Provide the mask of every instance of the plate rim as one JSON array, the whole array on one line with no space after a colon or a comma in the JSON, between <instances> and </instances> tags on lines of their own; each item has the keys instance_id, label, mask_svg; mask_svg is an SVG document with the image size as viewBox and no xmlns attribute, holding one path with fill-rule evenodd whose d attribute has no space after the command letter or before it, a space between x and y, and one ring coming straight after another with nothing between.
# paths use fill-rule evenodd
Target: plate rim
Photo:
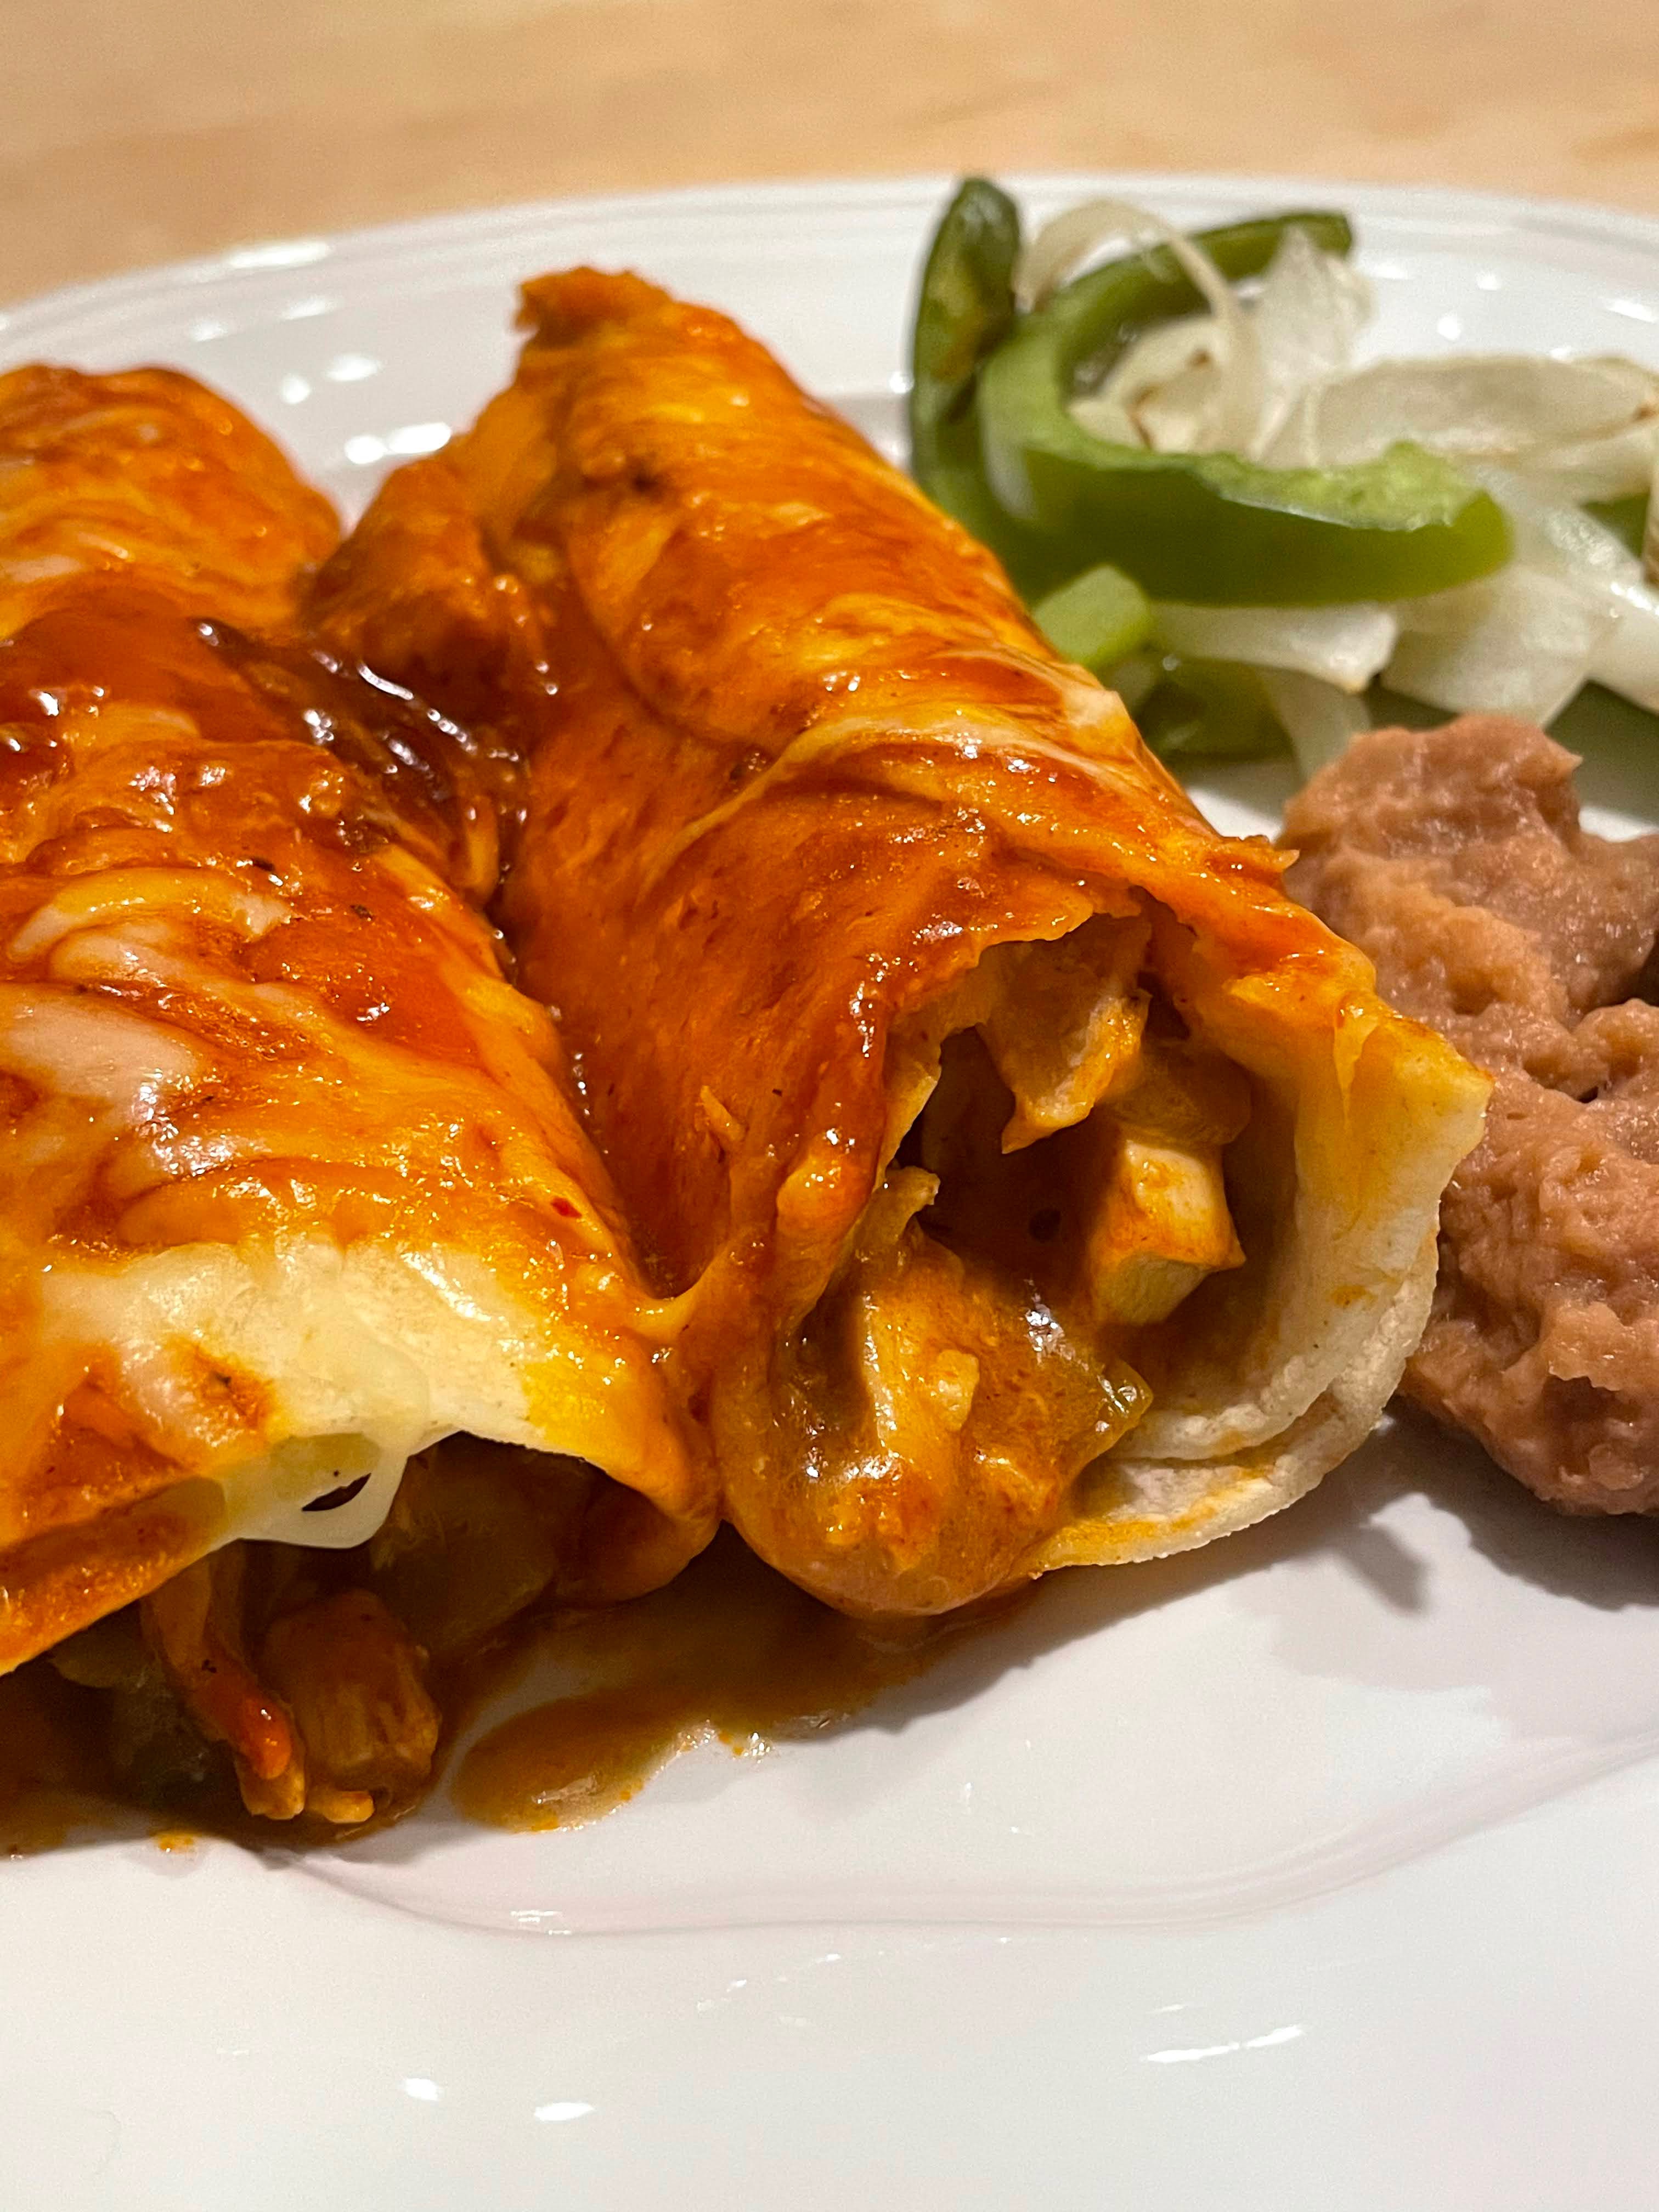
<instances>
[{"instance_id":1,"label":"plate rim","mask_svg":"<svg viewBox=\"0 0 1659 2212\"><path fill-rule=\"evenodd\" d=\"M118 270L0 303L0 354L10 356L32 331L86 313L109 314L165 296L323 264L361 275L416 250L443 253L484 248L527 227L580 220L601 227L653 217L699 222L728 215L784 214L829 209L843 215L879 216L934 204L968 170L940 170L872 176L733 180L629 192L578 193L447 210L363 225L252 238L202 254ZM1595 201L1443 186L1263 172L1021 168L998 174L997 181L1022 199L1109 190L1121 196L1254 197L1285 203L1352 204L1375 217L1523 227L1587 241L1619 242L1659 256L1659 216Z\"/></svg>"}]
</instances>

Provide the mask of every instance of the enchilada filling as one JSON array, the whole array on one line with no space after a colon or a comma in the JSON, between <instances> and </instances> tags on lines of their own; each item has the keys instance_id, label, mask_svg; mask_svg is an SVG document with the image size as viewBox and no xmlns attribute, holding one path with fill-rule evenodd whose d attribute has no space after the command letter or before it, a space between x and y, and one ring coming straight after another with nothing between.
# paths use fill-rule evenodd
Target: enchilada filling
<instances>
[{"instance_id":1,"label":"enchilada filling","mask_svg":"<svg viewBox=\"0 0 1659 2212\"><path fill-rule=\"evenodd\" d=\"M1249 1120L1249 1088L1241 1070L1193 1042L1144 969L1151 931L1145 921L1099 915L1058 942L995 945L936 1003L896 1024L889 1041L887 1164L833 1279L782 1354L799 1472L784 1492L785 1517L739 1511L739 1523L810 1586L855 1610L932 1612L984 1594L1016 1575L1021 1554L1056 1524L1078 1475L1141 1419L1152 1395L1133 1362L1137 1331L1167 1319L1207 1275L1243 1264L1224 1182L1224 1153Z\"/></svg>"}]
</instances>

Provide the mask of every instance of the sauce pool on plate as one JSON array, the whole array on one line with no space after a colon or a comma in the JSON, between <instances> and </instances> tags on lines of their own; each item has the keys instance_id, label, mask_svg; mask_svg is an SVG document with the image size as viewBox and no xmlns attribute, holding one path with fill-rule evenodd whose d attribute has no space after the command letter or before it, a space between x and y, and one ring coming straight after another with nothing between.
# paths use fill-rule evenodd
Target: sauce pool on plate
<instances>
[{"instance_id":1,"label":"sauce pool on plate","mask_svg":"<svg viewBox=\"0 0 1659 2212\"><path fill-rule=\"evenodd\" d=\"M873 1626L834 1612L763 1565L728 1531L665 1589L627 1605L542 1628L536 1656L569 1680L570 1689L491 1727L459 1759L451 1790L457 1808L477 1821L515 1829L551 1829L595 1820L636 1794L653 1774L680 1752L713 1739L740 1755L763 1752L775 1741L812 1736L857 1714L884 1690L915 1678L945 1649L988 1621L1007 1619L1009 1601L962 1615Z\"/></svg>"}]
</instances>

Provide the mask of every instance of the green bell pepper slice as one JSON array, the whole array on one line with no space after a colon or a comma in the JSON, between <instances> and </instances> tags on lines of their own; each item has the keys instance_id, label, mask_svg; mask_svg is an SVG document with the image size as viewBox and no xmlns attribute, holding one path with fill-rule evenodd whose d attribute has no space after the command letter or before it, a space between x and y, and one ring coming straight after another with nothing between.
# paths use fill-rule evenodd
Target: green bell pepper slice
<instances>
[{"instance_id":1,"label":"green bell pepper slice","mask_svg":"<svg viewBox=\"0 0 1659 2212\"><path fill-rule=\"evenodd\" d=\"M1194 759L1247 761L1289 753L1290 743L1273 709L1259 671L1246 664L1164 656L1159 679L1135 710L1136 723L1150 748L1166 762Z\"/></svg>"},{"instance_id":2,"label":"green bell pepper slice","mask_svg":"<svg viewBox=\"0 0 1659 2212\"><path fill-rule=\"evenodd\" d=\"M1172 254L1162 247L1085 274L1016 324L981 361L975 386L982 463L992 501L1018 530L1041 541L1065 574L1109 561L1153 597L1206 605L1315 605L1420 596L1482 576L1502 566L1512 550L1509 525L1498 504L1437 457L1403 442L1372 462L1332 469L1274 470L1227 453L1164 454L1095 438L1073 419L1068 408L1079 372L1121 349L1140 329L1203 304ZM1261 272L1290 226L1300 225L1326 250L1346 251L1351 234L1340 216L1302 212L1200 234L1199 240L1230 281Z\"/></svg>"},{"instance_id":3,"label":"green bell pepper slice","mask_svg":"<svg viewBox=\"0 0 1659 2212\"><path fill-rule=\"evenodd\" d=\"M1057 652L1101 677L1148 641L1153 628L1151 604L1133 580L1107 564L1087 570L1036 602L1031 610L1032 620Z\"/></svg>"},{"instance_id":4,"label":"green bell pepper slice","mask_svg":"<svg viewBox=\"0 0 1659 2212\"><path fill-rule=\"evenodd\" d=\"M908 417L913 471L924 486L941 471L977 453L971 412L974 386L980 362L1012 331L1016 313L1012 278L1020 247L1020 219L1012 199L988 179L971 177L963 182L938 226L924 270L914 320Z\"/></svg>"},{"instance_id":5,"label":"green bell pepper slice","mask_svg":"<svg viewBox=\"0 0 1659 2212\"><path fill-rule=\"evenodd\" d=\"M974 402L980 366L1015 327L1016 310L1012 278L1021 240L1019 212L1008 195L988 179L970 176L962 183L938 226L925 266L912 326L911 384L908 407L912 475L931 498L996 554L1027 599L1041 595L1082 566L1039 534L1022 528L993 498L985 479Z\"/></svg>"}]
</instances>

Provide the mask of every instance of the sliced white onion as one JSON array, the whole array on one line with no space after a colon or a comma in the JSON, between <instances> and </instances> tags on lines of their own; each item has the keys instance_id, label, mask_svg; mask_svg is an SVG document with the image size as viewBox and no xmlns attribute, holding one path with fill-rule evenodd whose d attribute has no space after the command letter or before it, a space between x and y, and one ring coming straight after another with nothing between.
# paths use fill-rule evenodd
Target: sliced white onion
<instances>
[{"instance_id":1,"label":"sliced white onion","mask_svg":"<svg viewBox=\"0 0 1659 2212\"><path fill-rule=\"evenodd\" d=\"M1389 661L1400 631L1395 611L1373 602L1315 608L1229 607L1160 602L1153 607L1154 635L1167 651L1189 657L1246 662L1261 668L1296 672L1347 693L1359 693Z\"/></svg>"},{"instance_id":2,"label":"sliced white onion","mask_svg":"<svg viewBox=\"0 0 1659 2212\"><path fill-rule=\"evenodd\" d=\"M1219 394L1211 410L1213 434L1231 449L1243 450L1261 412L1260 363L1253 328L1236 291L1201 247L1158 216L1127 202L1104 197L1086 202L1052 219L1025 246L1015 268L1014 288L1018 301L1026 310L1042 304L1066 276L1101 245L1118 240L1134 246L1165 246L1208 304L1214 324L1214 354L1222 371Z\"/></svg>"},{"instance_id":3,"label":"sliced white onion","mask_svg":"<svg viewBox=\"0 0 1659 2212\"><path fill-rule=\"evenodd\" d=\"M1070 409L1074 418L1093 435L1141 445L1160 453L1209 450L1218 414L1217 398L1224 376L1215 319L1204 314L1154 326L1133 343L1097 391L1078 398Z\"/></svg>"},{"instance_id":4,"label":"sliced white onion","mask_svg":"<svg viewBox=\"0 0 1659 2212\"><path fill-rule=\"evenodd\" d=\"M1335 465L1376 458L1397 441L1410 440L1454 459L1487 460L1540 476L1566 498L1617 497L1643 490L1651 479L1659 422L1659 374L1613 357L1565 361L1542 356L1467 356L1377 362L1309 387L1289 411L1263 456L1276 465Z\"/></svg>"},{"instance_id":5,"label":"sliced white onion","mask_svg":"<svg viewBox=\"0 0 1659 2212\"><path fill-rule=\"evenodd\" d=\"M1606 617L1606 627L1589 653L1587 675L1634 702L1659 712L1659 591L1646 579L1642 563L1615 533L1577 506L1544 495L1532 478L1477 463L1468 472L1504 505L1510 520L1518 562L1571 585Z\"/></svg>"},{"instance_id":6,"label":"sliced white onion","mask_svg":"<svg viewBox=\"0 0 1659 2212\"><path fill-rule=\"evenodd\" d=\"M1097 390L1073 403L1073 416L1094 435L1140 443L1158 452L1260 451L1308 384L1346 368L1370 302L1370 285L1345 260L1321 251L1301 228L1292 228L1281 240L1256 298L1243 309L1253 339L1254 360L1245 362L1212 313L1154 326L1131 344Z\"/></svg>"},{"instance_id":7,"label":"sliced white onion","mask_svg":"<svg viewBox=\"0 0 1659 2212\"><path fill-rule=\"evenodd\" d=\"M1575 501L1616 500L1635 495L1647 488L1659 450L1659 427L1645 420L1620 433L1597 440L1531 449L1516 455L1510 464L1543 489L1564 500Z\"/></svg>"},{"instance_id":8,"label":"sliced white onion","mask_svg":"<svg viewBox=\"0 0 1659 2212\"><path fill-rule=\"evenodd\" d=\"M1073 419L1092 436L1109 442L1134 446L1148 446L1152 443L1138 416L1114 396L1103 391L1085 395L1073 401L1069 410ZM1180 446L1156 450L1191 450Z\"/></svg>"},{"instance_id":9,"label":"sliced white onion","mask_svg":"<svg viewBox=\"0 0 1659 2212\"><path fill-rule=\"evenodd\" d=\"M1087 200L1050 219L1023 247L1014 271L1014 290L1022 310L1041 306L1101 245L1121 242L1138 248L1152 242L1168 246L1216 315L1224 317L1236 302L1233 288L1203 248L1156 214L1133 203L1107 195Z\"/></svg>"},{"instance_id":10,"label":"sliced white onion","mask_svg":"<svg viewBox=\"0 0 1659 2212\"><path fill-rule=\"evenodd\" d=\"M1401 635L1385 676L1391 687L1449 712L1503 712L1542 724L1553 717L1587 679L1594 656L1613 631L1618 618L1604 591L1516 561L1489 579L1399 605Z\"/></svg>"},{"instance_id":11,"label":"sliced white onion","mask_svg":"<svg viewBox=\"0 0 1659 2212\"><path fill-rule=\"evenodd\" d=\"M1271 669L1262 672L1261 681L1269 705L1288 735L1304 780L1342 753L1355 736L1370 727L1370 716L1364 701L1314 677L1292 671Z\"/></svg>"},{"instance_id":12,"label":"sliced white onion","mask_svg":"<svg viewBox=\"0 0 1659 2212\"><path fill-rule=\"evenodd\" d=\"M1609 588L1620 611L1617 623L1592 653L1589 672L1592 678L1638 705L1659 714L1659 591L1644 576L1619 580Z\"/></svg>"},{"instance_id":13,"label":"sliced white onion","mask_svg":"<svg viewBox=\"0 0 1659 2212\"><path fill-rule=\"evenodd\" d=\"M1261 362L1261 408L1249 451L1258 455L1267 450L1277 428L1307 388L1347 371L1356 340L1372 308L1371 288L1362 274L1341 257L1323 252L1304 229L1293 227L1283 237L1250 313Z\"/></svg>"},{"instance_id":14,"label":"sliced white onion","mask_svg":"<svg viewBox=\"0 0 1659 2212\"><path fill-rule=\"evenodd\" d=\"M1565 577L1607 585L1641 575L1641 563L1616 534L1575 503L1559 497L1526 474L1479 460L1462 463L1463 471L1504 507L1510 522L1516 558L1525 563Z\"/></svg>"}]
</instances>

